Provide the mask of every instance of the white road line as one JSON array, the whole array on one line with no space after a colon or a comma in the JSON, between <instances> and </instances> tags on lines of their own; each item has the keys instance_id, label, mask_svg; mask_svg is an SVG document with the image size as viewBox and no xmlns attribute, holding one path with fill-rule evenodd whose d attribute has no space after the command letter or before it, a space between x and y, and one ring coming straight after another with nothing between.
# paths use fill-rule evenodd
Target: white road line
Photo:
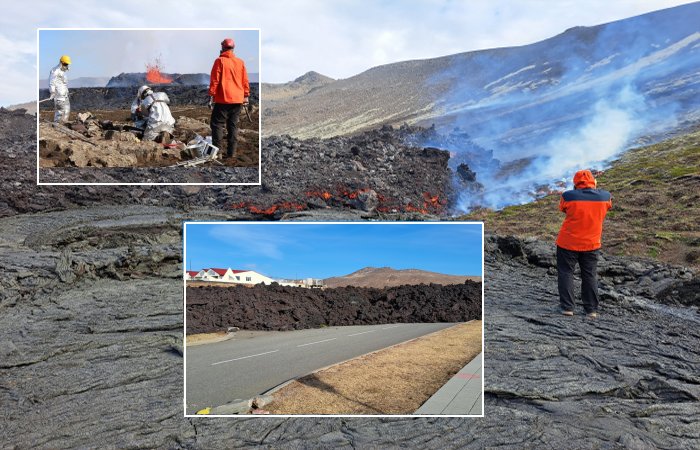
<instances>
[{"instance_id":1,"label":"white road line","mask_svg":"<svg viewBox=\"0 0 700 450\"><path fill-rule=\"evenodd\" d=\"M327 339L319 341L309 343L298 345L297 346L297 347L301 347L315 344L324 342L331 341L336 339L338 338L329 338L331 339Z\"/></svg>"},{"instance_id":2,"label":"white road line","mask_svg":"<svg viewBox=\"0 0 700 450\"><path fill-rule=\"evenodd\" d=\"M254 357L268 354L276 352L280 350L273 350L275 351L271 351L257 354L253 355L246 356L228 360L212 363L211 366L234 361L245 359Z\"/></svg>"},{"instance_id":3,"label":"white road line","mask_svg":"<svg viewBox=\"0 0 700 450\"><path fill-rule=\"evenodd\" d=\"M355 336L360 335L377 331L378 330L371 330L369 331L361 332L353 334L347 335L348 337L351 336Z\"/></svg>"},{"instance_id":4,"label":"white road line","mask_svg":"<svg viewBox=\"0 0 700 450\"><path fill-rule=\"evenodd\" d=\"M400 325L396 325L394 326L383 328L382 329L382 330L386 330L396 328L402 326Z\"/></svg>"}]
</instances>

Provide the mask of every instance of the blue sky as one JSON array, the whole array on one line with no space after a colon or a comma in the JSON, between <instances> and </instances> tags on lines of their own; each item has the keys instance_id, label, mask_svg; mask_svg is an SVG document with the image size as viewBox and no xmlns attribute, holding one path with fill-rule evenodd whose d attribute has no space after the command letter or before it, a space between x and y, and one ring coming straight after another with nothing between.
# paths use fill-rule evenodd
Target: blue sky
<instances>
[{"instance_id":1,"label":"blue sky","mask_svg":"<svg viewBox=\"0 0 700 450\"><path fill-rule=\"evenodd\" d=\"M4 2L0 23L0 106L36 100L36 28L166 28L261 28L262 82L287 82L311 70L336 78L346 78L378 65L405 60L427 58L480 49L527 44L551 37L573 26L590 26L691 2L686 0L558 0L373 0L301 0L256 2L248 0L161 0L157 2L138 0L107 0L96 2L77 0L39 0L31 2ZM184 46L178 54L168 58L168 64L177 67L181 60L203 56L210 58L211 50ZM80 53L75 53L76 63L82 59Z\"/></svg>"},{"instance_id":2,"label":"blue sky","mask_svg":"<svg viewBox=\"0 0 700 450\"><path fill-rule=\"evenodd\" d=\"M454 275L482 275L482 225L461 223L412 223L314 224L279 223L250 224L246 223L206 224L188 223L186 230L186 247L187 269L197 270L207 267L213 267L254 270L265 275L278 278L327 277L345 275L365 267L391 267L395 269L419 269Z\"/></svg>"},{"instance_id":3,"label":"blue sky","mask_svg":"<svg viewBox=\"0 0 700 450\"><path fill-rule=\"evenodd\" d=\"M183 31L161 30L131 30L127 31L105 30L40 30L39 35L39 73L41 79L48 78L49 70L56 65L61 55L66 54L73 58L69 77L111 77L123 72L145 72L147 63L152 63L158 58L165 73L209 73L214 60L219 55L220 43L225 37L232 37L236 43L235 54L244 60L249 73L259 72L259 32L254 30L193 30Z\"/></svg>"}]
</instances>

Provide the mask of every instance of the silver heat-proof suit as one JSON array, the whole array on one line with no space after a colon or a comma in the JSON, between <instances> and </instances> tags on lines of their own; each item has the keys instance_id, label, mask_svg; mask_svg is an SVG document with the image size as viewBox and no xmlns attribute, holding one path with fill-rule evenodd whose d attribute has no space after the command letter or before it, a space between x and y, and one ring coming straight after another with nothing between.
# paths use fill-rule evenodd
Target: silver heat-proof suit
<instances>
[{"instance_id":1,"label":"silver heat-proof suit","mask_svg":"<svg viewBox=\"0 0 700 450\"><path fill-rule=\"evenodd\" d=\"M49 87L50 93L54 98L55 113L54 114L54 122L66 122L69 120L70 108L67 71L62 69L62 64L60 63L52 69L51 68L49 79Z\"/></svg>"},{"instance_id":2,"label":"silver heat-proof suit","mask_svg":"<svg viewBox=\"0 0 700 450\"><path fill-rule=\"evenodd\" d=\"M168 106L169 102L167 94L163 92L156 92L147 95L140 103L138 108L142 115L147 117L143 140L153 140L157 137L159 133L165 131L172 134L174 127L175 121Z\"/></svg>"}]
</instances>

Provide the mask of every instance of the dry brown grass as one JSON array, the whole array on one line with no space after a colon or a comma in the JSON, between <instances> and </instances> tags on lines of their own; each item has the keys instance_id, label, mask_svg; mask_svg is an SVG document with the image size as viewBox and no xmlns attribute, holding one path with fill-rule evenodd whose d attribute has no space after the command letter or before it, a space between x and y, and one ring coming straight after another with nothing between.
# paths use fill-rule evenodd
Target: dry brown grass
<instances>
[{"instance_id":1,"label":"dry brown grass","mask_svg":"<svg viewBox=\"0 0 700 450\"><path fill-rule=\"evenodd\" d=\"M186 335L185 338L186 346L194 345L198 345L211 343L223 341L229 337L228 333L224 331L209 333L203 333L190 335Z\"/></svg>"},{"instance_id":2,"label":"dry brown grass","mask_svg":"<svg viewBox=\"0 0 700 450\"><path fill-rule=\"evenodd\" d=\"M272 414L411 414L418 408L468 362L482 351L482 321L473 321L454 326L421 338L348 361L294 381L274 394L274 401L264 407Z\"/></svg>"}]
</instances>

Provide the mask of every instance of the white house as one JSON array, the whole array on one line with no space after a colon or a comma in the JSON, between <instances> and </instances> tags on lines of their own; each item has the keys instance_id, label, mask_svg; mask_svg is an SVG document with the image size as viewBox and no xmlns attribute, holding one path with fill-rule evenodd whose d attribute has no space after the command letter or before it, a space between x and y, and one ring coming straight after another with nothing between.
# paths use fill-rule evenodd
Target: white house
<instances>
[{"instance_id":1,"label":"white house","mask_svg":"<svg viewBox=\"0 0 700 450\"><path fill-rule=\"evenodd\" d=\"M308 288L323 288L324 284L323 279L304 278L306 279L291 280L285 279L277 280L278 283L283 286L297 287Z\"/></svg>"},{"instance_id":2,"label":"white house","mask_svg":"<svg viewBox=\"0 0 700 450\"><path fill-rule=\"evenodd\" d=\"M198 272L188 271L185 275L185 280L208 281L243 284L260 284L258 283L270 284L276 280L267 277L254 271L246 270L237 270L229 268L225 269L221 268L208 268Z\"/></svg>"}]
</instances>

